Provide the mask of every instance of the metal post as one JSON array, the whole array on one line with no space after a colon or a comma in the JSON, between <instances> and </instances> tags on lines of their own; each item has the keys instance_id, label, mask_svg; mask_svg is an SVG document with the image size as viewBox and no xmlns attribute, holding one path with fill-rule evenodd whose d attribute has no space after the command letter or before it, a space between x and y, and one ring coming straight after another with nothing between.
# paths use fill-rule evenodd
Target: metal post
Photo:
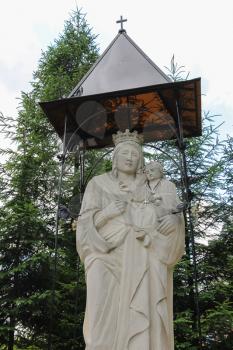
<instances>
[{"instance_id":1,"label":"metal post","mask_svg":"<svg viewBox=\"0 0 233 350\"><path fill-rule=\"evenodd\" d=\"M80 156L80 204L81 204L85 188L84 189L85 183L84 175L85 173L85 150L84 145L80 151L79 158Z\"/></svg>"},{"instance_id":2,"label":"metal post","mask_svg":"<svg viewBox=\"0 0 233 350\"><path fill-rule=\"evenodd\" d=\"M75 316L77 316L78 312L78 306L79 290L79 286L80 270L81 266L80 262L80 258L78 256L77 259L77 276L76 287L75 304ZM73 337L74 341L75 341L77 334L77 326L76 324L74 328ZM73 350L73 346L72 349L70 350Z\"/></svg>"},{"instance_id":3,"label":"metal post","mask_svg":"<svg viewBox=\"0 0 233 350\"><path fill-rule=\"evenodd\" d=\"M56 214L55 229L54 251L54 266L52 278L52 293L51 298L49 326L48 345L48 350L52 350L52 333L54 318L55 293L56 285L57 266L58 258L58 240L59 218L59 209L61 197L62 186L64 170L65 166L66 148L66 139L67 119L67 115L65 118L64 130L63 139L63 146L62 153L59 158L61 162L60 171L59 181L58 186L57 210Z\"/></svg>"},{"instance_id":4,"label":"metal post","mask_svg":"<svg viewBox=\"0 0 233 350\"><path fill-rule=\"evenodd\" d=\"M176 108L178 123L179 134L178 145L179 150L181 155L182 165L183 170L182 173L185 189L185 198L188 204L187 212L189 220L187 224L189 224L191 242L193 266L194 283L195 305L197 320L197 327L199 344L199 348L202 349L202 336L200 316L199 299L198 279L197 262L195 242L194 233L194 229L192 220L191 205L191 193L189 185L186 154L185 151L185 146L183 136L182 120L180 115L178 99L176 102Z\"/></svg>"}]
</instances>

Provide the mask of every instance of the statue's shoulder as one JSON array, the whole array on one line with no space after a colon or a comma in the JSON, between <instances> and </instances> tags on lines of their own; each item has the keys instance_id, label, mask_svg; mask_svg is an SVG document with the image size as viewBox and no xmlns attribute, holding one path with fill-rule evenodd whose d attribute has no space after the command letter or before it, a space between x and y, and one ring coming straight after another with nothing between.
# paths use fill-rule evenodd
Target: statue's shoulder
<instances>
[{"instance_id":1,"label":"statue's shoulder","mask_svg":"<svg viewBox=\"0 0 233 350\"><path fill-rule=\"evenodd\" d=\"M171 181L165 178L163 178L162 181L162 183L173 186L175 186L175 184Z\"/></svg>"},{"instance_id":2,"label":"statue's shoulder","mask_svg":"<svg viewBox=\"0 0 233 350\"><path fill-rule=\"evenodd\" d=\"M95 185L101 187L101 188L106 186L106 184L110 183L112 181L111 174L112 173L109 172L99 175L94 176L89 182L89 184Z\"/></svg>"},{"instance_id":3,"label":"statue's shoulder","mask_svg":"<svg viewBox=\"0 0 233 350\"><path fill-rule=\"evenodd\" d=\"M168 191L176 192L176 188L175 184L171 181L165 178L163 178L161 183L162 187L166 189Z\"/></svg>"}]
</instances>

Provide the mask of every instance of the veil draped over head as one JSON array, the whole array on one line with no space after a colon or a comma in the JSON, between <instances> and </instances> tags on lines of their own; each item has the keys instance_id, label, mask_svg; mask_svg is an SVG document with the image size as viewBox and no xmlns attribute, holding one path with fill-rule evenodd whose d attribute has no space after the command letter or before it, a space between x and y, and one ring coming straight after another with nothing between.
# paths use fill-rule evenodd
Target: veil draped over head
<instances>
[{"instance_id":1,"label":"veil draped over head","mask_svg":"<svg viewBox=\"0 0 233 350\"><path fill-rule=\"evenodd\" d=\"M131 145L135 147L135 148L139 154L139 159L138 166L136 170L136 174L142 174L144 167L144 158L142 148L142 146L136 142L132 141L124 141L126 142L121 142L116 145L113 152L112 161L112 175L117 178L117 157L119 152L123 147L127 149L127 145Z\"/></svg>"}]
</instances>

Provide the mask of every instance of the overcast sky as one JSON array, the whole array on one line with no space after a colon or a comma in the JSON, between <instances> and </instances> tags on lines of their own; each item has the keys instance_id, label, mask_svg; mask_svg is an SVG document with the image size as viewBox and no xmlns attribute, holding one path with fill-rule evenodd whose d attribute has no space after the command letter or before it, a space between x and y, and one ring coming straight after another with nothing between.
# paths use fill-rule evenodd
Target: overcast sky
<instances>
[{"instance_id":1,"label":"overcast sky","mask_svg":"<svg viewBox=\"0 0 233 350\"><path fill-rule=\"evenodd\" d=\"M93 29L93 34L99 34L98 40L101 54L116 35L119 27L115 22L122 15L128 19L125 28L128 34L162 70L168 65L174 53L178 64L185 65L187 71L191 71L190 78L201 77L203 97L202 101L203 109L222 116L216 117L216 123L225 122L221 135L233 134L233 0L227 0L147 0L143 1L127 0L12 0L5 1L1 0L0 5L0 41L1 45L0 62L0 111L6 115L16 117L18 104L21 91L29 91L32 72L36 69L41 53L58 35L63 29L64 21L69 18L71 11L77 6L87 13L87 20Z\"/></svg>"}]
</instances>

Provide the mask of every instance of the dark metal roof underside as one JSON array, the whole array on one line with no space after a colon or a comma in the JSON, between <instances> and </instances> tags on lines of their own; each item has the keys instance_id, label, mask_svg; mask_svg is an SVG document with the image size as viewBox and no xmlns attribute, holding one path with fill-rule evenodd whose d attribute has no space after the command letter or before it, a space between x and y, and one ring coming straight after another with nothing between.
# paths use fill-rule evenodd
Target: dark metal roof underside
<instances>
[{"instance_id":1,"label":"dark metal roof underside","mask_svg":"<svg viewBox=\"0 0 233 350\"><path fill-rule=\"evenodd\" d=\"M54 101L40 103L41 106L51 123L60 137L63 138L64 132L65 119L67 116L67 137L71 147L74 143L79 144L84 143L86 148L100 148L112 146L112 134L124 129L136 130L144 135L145 142L173 139L179 137L179 130L183 132L184 137L201 136L201 99L200 78L195 79L179 82L174 82L158 84L150 86L144 86L131 89L94 94L92 95L67 98ZM181 130L178 126L177 105L178 102L182 125Z\"/></svg>"}]
</instances>

